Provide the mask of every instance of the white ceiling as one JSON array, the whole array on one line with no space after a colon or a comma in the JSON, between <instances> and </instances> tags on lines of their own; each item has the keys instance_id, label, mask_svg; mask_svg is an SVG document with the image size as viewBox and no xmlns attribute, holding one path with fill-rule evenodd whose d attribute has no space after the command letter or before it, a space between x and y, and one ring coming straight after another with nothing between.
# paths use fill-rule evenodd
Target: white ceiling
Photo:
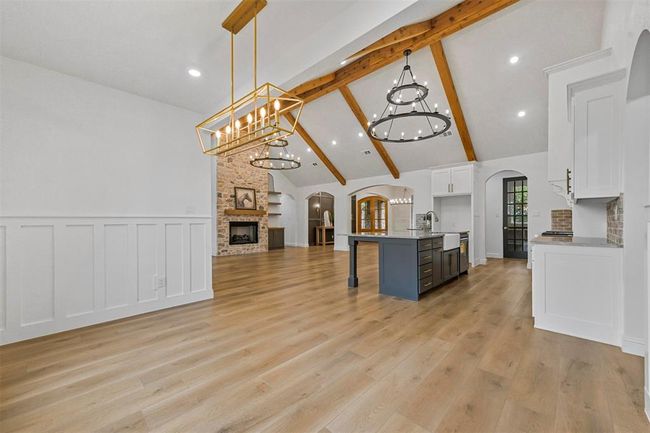
<instances>
[{"instance_id":1,"label":"white ceiling","mask_svg":"<svg viewBox=\"0 0 650 433\"><path fill-rule=\"evenodd\" d=\"M237 3L232 1L5 1L0 1L3 55L209 115L228 101L228 35L219 25ZM547 107L546 81L542 68L599 49L604 2L575 0L525 0L447 38L443 43L479 161L495 158L546 150ZM348 0L271 1L259 17L260 47L258 82L270 81L290 87L338 68L340 60L400 26L430 18L456 4L460 0L378 0L357 2ZM338 91L306 105L300 122L347 179L385 174L389 173L368 139L357 135L362 129ZM453 120L452 135L410 144L385 144L400 172L466 160ZM401 60L351 84L350 88L368 118L384 109L386 90L402 69ZM290 139L289 151L302 157L303 168L285 173L298 186L336 181L297 134ZM448 106L428 47L413 54L410 61L419 82L428 81L430 106L437 101L442 109ZM237 96L251 88L251 55L236 58ZM240 52L250 53L252 47L250 26L235 39ZM188 66L202 70L203 76L195 80L187 75ZM514 66L507 61L512 54L522 59ZM518 110L527 110L525 118L517 118Z\"/></svg>"},{"instance_id":2,"label":"white ceiling","mask_svg":"<svg viewBox=\"0 0 650 433\"><path fill-rule=\"evenodd\" d=\"M478 159L484 160L543 151L547 150L547 80L542 69L600 49L604 1L562 0L524 1L447 38L443 42L448 61ZM511 65L508 60L513 54L521 58L517 64ZM527 111L525 118L518 118L516 113L521 110Z\"/></svg>"},{"instance_id":3,"label":"white ceiling","mask_svg":"<svg viewBox=\"0 0 650 433\"><path fill-rule=\"evenodd\" d=\"M230 0L208 1L195 0L183 1L70 1L50 0L44 1L2 0L0 4L2 55L205 114L217 111L229 98L229 34L221 27L221 23L239 2ZM298 1L271 1L258 17L259 44L258 81L282 84L371 30L412 4L415 0L373 0L373 7L367 7L369 3L347 0L302 0ZM243 96L252 86L252 24L236 35L236 96ZM193 79L186 74L189 67L198 68L204 74L198 79Z\"/></svg>"}]
</instances>

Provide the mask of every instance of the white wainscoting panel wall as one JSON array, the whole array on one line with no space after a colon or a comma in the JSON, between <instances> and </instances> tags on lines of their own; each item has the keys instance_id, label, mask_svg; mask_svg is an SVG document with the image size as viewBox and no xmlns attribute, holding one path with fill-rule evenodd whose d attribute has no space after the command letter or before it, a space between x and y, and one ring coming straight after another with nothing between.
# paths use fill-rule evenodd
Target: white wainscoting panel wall
<instances>
[{"instance_id":1,"label":"white wainscoting panel wall","mask_svg":"<svg viewBox=\"0 0 650 433\"><path fill-rule=\"evenodd\" d=\"M210 245L211 218L202 216L171 217L0 217L0 345L184 304L213 298Z\"/></svg>"}]
</instances>

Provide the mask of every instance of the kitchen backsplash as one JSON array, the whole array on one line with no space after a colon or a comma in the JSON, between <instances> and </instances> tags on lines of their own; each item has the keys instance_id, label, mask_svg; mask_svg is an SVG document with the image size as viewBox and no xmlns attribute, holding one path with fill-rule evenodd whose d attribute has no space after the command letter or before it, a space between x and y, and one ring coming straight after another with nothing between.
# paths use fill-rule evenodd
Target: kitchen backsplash
<instances>
[{"instance_id":1,"label":"kitchen backsplash","mask_svg":"<svg viewBox=\"0 0 650 433\"><path fill-rule=\"evenodd\" d=\"M623 206L623 193L617 198L607 203L607 241L623 246L624 217Z\"/></svg>"},{"instance_id":2,"label":"kitchen backsplash","mask_svg":"<svg viewBox=\"0 0 650 433\"><path fill-rule=\"evenodd\" d=\"M566 231L570 232L573 231L572 224L572 209L558 209L556 210L551 210L551 230L556 231Z\"/></svg>"}]
</instances>

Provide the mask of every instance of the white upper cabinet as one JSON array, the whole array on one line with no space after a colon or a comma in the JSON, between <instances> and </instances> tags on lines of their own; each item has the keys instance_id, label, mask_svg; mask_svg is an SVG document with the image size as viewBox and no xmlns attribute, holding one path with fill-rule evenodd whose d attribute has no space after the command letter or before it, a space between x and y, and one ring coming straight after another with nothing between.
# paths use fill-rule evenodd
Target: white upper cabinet
<instances>
[{"instance_id":1,"label":"white upper cabinet","mask_svg":"<svg viewBox=\"0 0 650 433\"><path fill-rule=\"evenodd\" d=\"M451 168L451 192L454 194L471 194L472 190L472 167L468 165L469 166L455 167Z\"/></svg>"},{"instance_id":2,"label":"white upper cabinet","mask_svg":"<svg viewBox=\"0 0 650 433\"><path fill-rule=\"evenodd\" d=\"M613 197L618 195L621 189L620 182L621 161L620 156L619 135L621 127L620 118L622 89L621 84L626 70L616 70L611 48L592 53L545 69L548 79L548 180L556 192L566 198L570 204L579 199Z\"/></svg>"},{"instance_id":3,"label":"white upper cabinet","mask_svg":"<svg viewBox=\"0 0 650 433\"><path fill-rule=\"evenodd\" d=\"M442 170L437 170L433 171L432 176L432 192L434 196L440 196L449 194L451 190L451 173L449 169L444 169Z\"/></svg>"},{"instance_id":4,"label":"white upper cabinet","mask_svg":"<svg viewBox=\"0 0 650 433\"><path fill-rule=\"evenodd\" d=\"M621 112L623 108L623 74L608 74L609 78L604 78L605 84L599 83L592 88L577 89L573 98L574 114L573 118L574 128L574 199L616 197L621 193L621 157L620 134L622 126L621 121ZM616 80L611 83L610 79Z\"/></svg>"},{"instance_id":5,"label":"white upper cabinet","mask_svg":"<svg viewBox=\"0 0 650 433\"><path fill-rule=\"evenodd\" d=\"M433 196L437 196L468 195L472 193L472 164L463 166L434 170L432 173L432 192Z\"/></svg>"}]
</instances>

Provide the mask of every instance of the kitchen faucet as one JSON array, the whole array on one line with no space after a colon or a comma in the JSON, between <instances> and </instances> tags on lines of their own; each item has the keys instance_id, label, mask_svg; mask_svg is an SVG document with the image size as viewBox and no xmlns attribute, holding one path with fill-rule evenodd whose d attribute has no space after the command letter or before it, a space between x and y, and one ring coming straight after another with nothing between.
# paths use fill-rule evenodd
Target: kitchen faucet
<instances>
[{"instance_id":1,"label":"kitchen faucet","mask_svg":"<svg viewBox=\"0 0 650 433\"><path fill-rule=\"evenodd\" d=\"M433 230L432 225L432 215L433 217L433 222L439 222L439 219L436 213L432 210L427 212L426 211L425 217L429 230Z\"/></svg>"}]
</instances>

